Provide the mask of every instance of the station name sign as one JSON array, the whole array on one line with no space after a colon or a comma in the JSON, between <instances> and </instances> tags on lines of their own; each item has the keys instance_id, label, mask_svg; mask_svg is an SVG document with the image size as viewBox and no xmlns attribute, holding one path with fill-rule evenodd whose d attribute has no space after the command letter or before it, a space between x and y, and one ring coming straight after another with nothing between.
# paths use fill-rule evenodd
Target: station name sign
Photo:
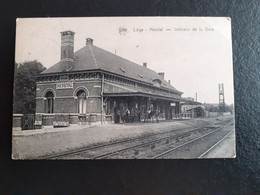
<instances>
[{"instance_id":1,"label":"station name sign","mask_svg":"<svg viewBox=\"0 0 260 195\"><path fill-rule=\"evenodd\" d=\"M71 81L65 81L67 82L62 82L56 83L56 89L64 89L73 88L73 82Z\"/></svg>"}]
</instances>

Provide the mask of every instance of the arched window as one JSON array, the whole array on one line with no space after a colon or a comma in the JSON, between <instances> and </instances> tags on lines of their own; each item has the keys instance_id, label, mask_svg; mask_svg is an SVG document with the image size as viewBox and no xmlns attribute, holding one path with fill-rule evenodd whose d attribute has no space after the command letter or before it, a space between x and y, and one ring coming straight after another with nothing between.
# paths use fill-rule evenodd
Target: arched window
<instances>
[{"instance_id":1,"label":"arched window","mask_svg":"<svg viewBox=\"0 0 260 195\"><path fill-rule=\"evenodd\" d=\"M48 113L53 113L53 108L54 96L53 92L49 91L48 91L45 96L47 98L46 111Z\"/></svg>"},{"instance_id":2,"label":"arched window","mask_svg":"<svg viewBox=\"0 0 260 195\"><path fill-rule=\"evenodd\" d=\"M83 90L79 90L76 95L77 95L78 99L78 111L81 115L82 114L86 113L86 105L87 107L86 102L86 92Z\"/></svg>"}]
</instances>

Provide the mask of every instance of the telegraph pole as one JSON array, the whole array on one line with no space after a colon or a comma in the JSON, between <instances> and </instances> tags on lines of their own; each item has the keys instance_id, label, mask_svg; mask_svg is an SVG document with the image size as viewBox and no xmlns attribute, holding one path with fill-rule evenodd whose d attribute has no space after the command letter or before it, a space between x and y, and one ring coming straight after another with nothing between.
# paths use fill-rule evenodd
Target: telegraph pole
<instances>
[{"instance_id":1,"label":"telegraph pole","mask_svg":"<svg viewBox=\"0 0 260 195\"><path fill-rule=\"evenodd\" d=\"M222 83L223 84L219 84L219 112L225 112L225 106L224 91L224 84Z\"/></svg>"}]
</instances>

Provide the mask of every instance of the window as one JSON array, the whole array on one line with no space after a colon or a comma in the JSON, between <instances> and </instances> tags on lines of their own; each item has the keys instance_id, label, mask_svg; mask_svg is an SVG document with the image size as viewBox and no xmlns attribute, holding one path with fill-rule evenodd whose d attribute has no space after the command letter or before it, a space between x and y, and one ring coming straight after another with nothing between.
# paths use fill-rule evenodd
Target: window
<instances>
[{"instance_id":1,"label":"window","mask_svg":"<svg viewBox=\"0 0 260 195\"><path fill-rule=\"evenodd\" d=\"M158 79L154 79L153 81L153 85L157 87L160 87L162 82Z\"/></svg>"},{"instance_id":2,"label":"window","mask_svg":"<svg viewBox=\"0 0 260 195\"><path fill-rule=\"evenodd\" d=\"M81 90L77 92L78 102L78 112L81 114L85 114L86 112L86 105L87 107L86 102L86 92L83 90Z\"/></svg>"},{"instance_id":3,"label":"window","mask_svg":"<svg viewBox=\"0 0 260 195\"><path fill-rule=\"evenodd\" d=\"M50 91L48 91L45 96L47 98L46 111L48 113L53 113L53 106L54 96L52 92Z\"/></svg>"}]
</instances>

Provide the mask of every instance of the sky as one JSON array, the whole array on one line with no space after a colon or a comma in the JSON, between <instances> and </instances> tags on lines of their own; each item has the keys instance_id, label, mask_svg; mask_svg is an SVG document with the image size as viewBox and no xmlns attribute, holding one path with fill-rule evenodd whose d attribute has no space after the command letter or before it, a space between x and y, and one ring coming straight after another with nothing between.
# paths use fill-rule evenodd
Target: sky
<instances>
[{"instance_id":1,"label":"sky","mask_svg":"<svg viewBox=\"0 0 260 195\"><path fill-rule=\"evenodd\" d=\"M197 92L197 101L204 103L218 103L218 84L224 83L225 101L228 105L234 102L233 79L232 45L231 32L231 22L230 18L220 17L98 17L91 17L87 18L17 18L15 62L20 63L32 60L40 61L47 69L60 60L61 37L60 32L68 30L75 32L74 43L74 52L85 46L86 42L85 38L92 38L95 46L99 47L131 61L141 65L147 61L147 67L157 72L165 72L165 80L171 80L172 85L183 93L182 97L194 97Z\"/></svg>"}]
</instances>

